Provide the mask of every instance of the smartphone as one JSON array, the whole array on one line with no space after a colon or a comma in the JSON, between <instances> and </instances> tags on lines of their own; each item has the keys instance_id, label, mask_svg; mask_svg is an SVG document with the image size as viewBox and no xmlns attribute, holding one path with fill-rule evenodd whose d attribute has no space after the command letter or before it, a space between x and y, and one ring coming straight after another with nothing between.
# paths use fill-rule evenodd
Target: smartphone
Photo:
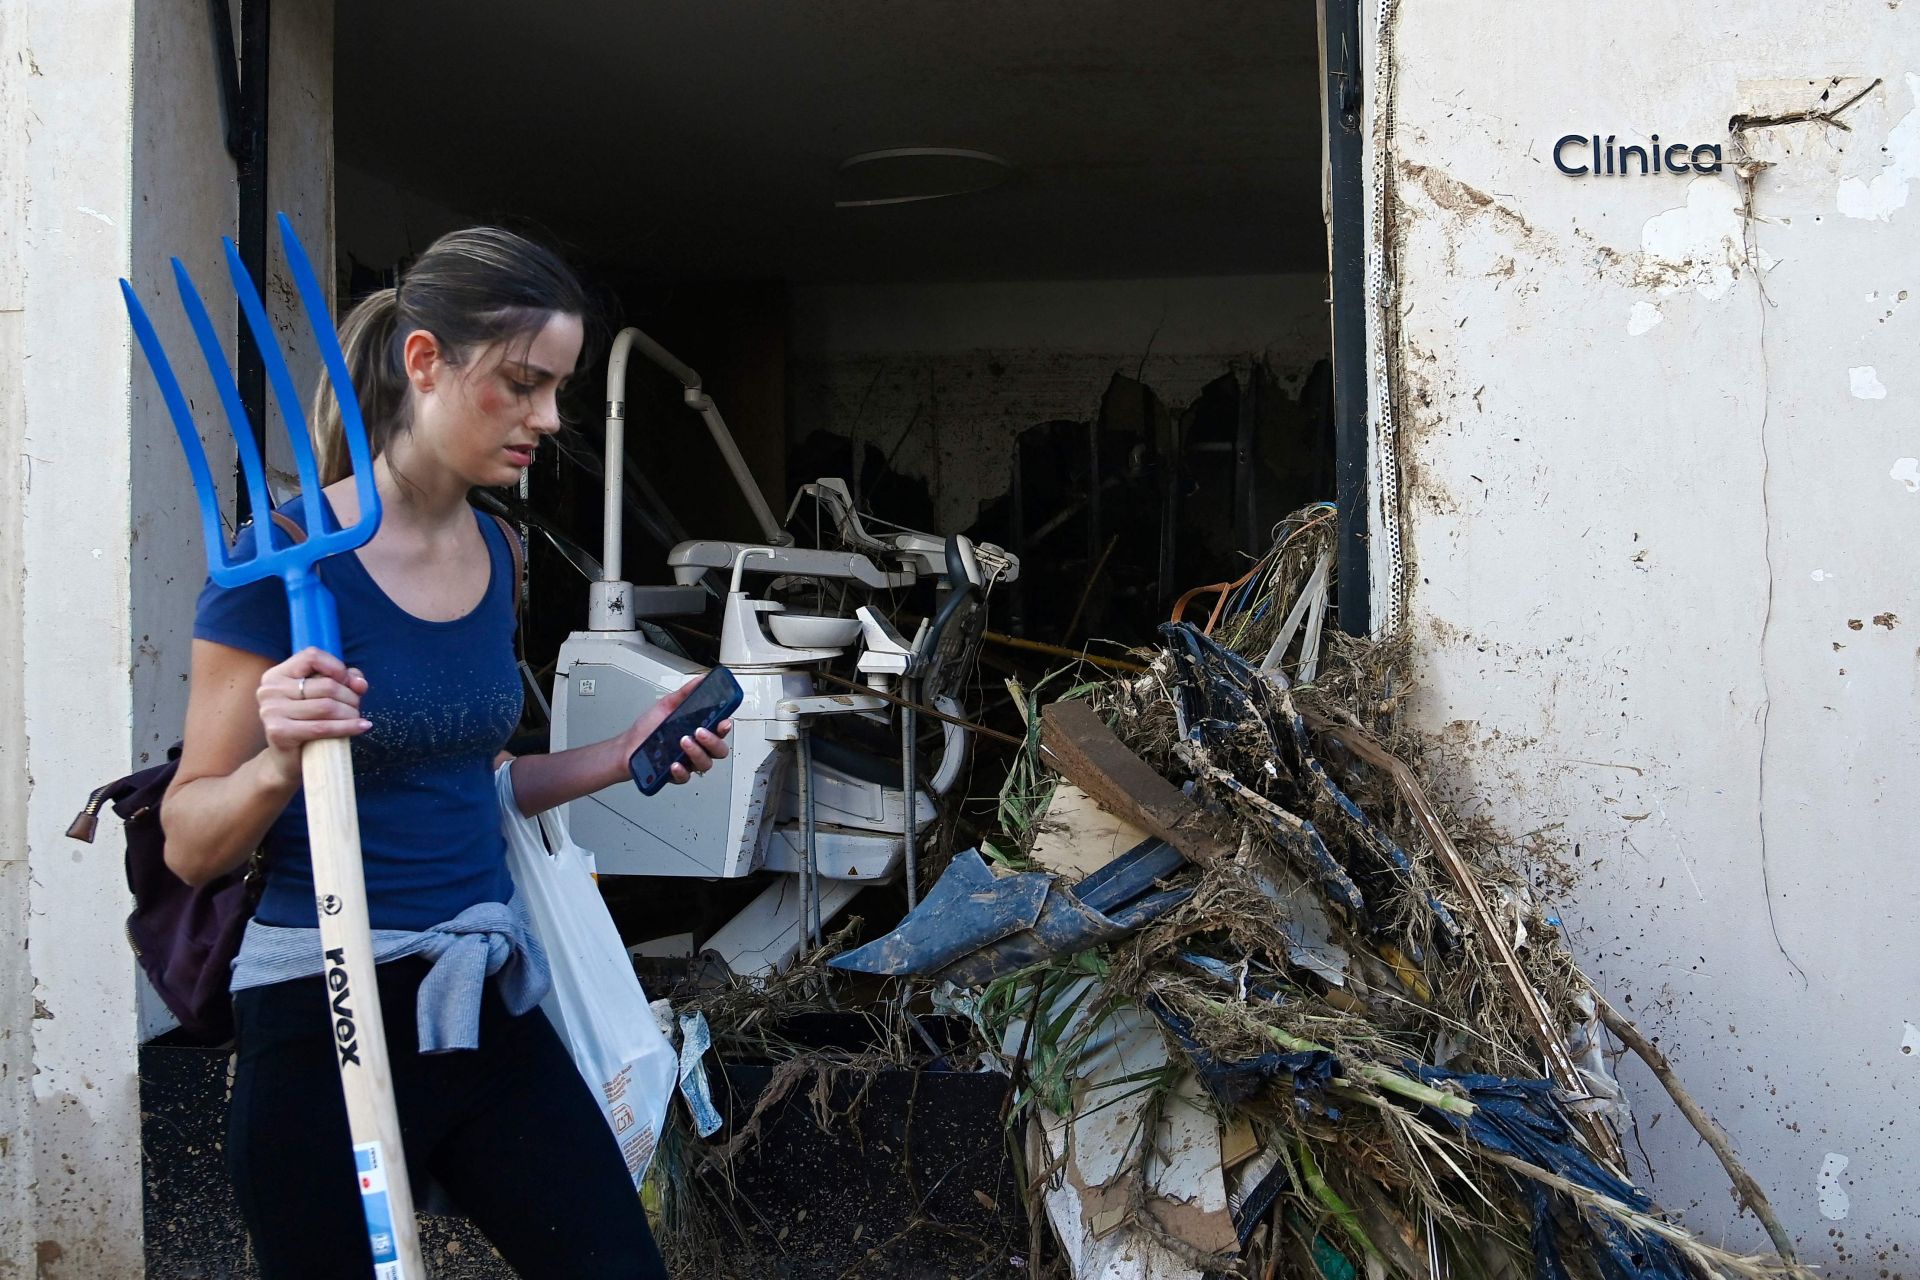
<instances>
[{"instance_id":1,"label":"smartphone","mask_svg":"<svg viewBox=\"0 0 1920 1280\"><path fill-rule=\"evenodd\" d=\"M681 739L692 735L699 729L713 730L739 708L743 699L743 691L730 671L722 666L715 666L681 704L629 757L629 768L636 785L644 796L656 795L671 779L671 767L677 763L685 765L688 759L679 744Z\"/></svg>"}]
</instances>

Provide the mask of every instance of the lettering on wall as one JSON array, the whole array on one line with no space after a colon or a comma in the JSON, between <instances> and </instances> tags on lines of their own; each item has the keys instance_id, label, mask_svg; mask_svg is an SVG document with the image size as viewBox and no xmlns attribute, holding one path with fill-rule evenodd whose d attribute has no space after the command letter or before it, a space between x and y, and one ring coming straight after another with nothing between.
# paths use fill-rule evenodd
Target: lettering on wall
<instances>
[{"instance_id":1,"label":"lettering on wall","mask_svg":"<svg viewBox=\"0 0 1920 1280\"><path fill-rule=\"evenodd\" d=\"M1645 143L1617 143L1618 135L1587 135L1569 134L1558 139L1552 151L1555 167L1567 176L1640 176L1664 173L1712 174L1721 172L1724 163L1721 143L1692 144L1684 142L1664 143L1656 133Z\"/></svg>"}]
</instances>

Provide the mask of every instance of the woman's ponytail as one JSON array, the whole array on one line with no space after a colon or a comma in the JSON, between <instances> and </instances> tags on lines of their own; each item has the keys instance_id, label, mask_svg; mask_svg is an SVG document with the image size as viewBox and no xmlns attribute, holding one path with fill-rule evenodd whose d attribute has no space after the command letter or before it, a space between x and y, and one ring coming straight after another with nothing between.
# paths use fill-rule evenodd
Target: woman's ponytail
<instances>
[{"instance_id":1,"label":"woman's ponytail","mask_svg":"<svg viewBox=\"0 0 1920 1280\"><path fill-rule=\"evenodd\" d=\"M340 324L339 337L368 434L371 454L378 455L404 424L406 377L397 334L399 310L397 289L384 288L364 298ZM323 376L318 382L312 411L317 427L322 484L332 484L353 473L338 403L331 380Z\"/></svg>"}]
</instances>

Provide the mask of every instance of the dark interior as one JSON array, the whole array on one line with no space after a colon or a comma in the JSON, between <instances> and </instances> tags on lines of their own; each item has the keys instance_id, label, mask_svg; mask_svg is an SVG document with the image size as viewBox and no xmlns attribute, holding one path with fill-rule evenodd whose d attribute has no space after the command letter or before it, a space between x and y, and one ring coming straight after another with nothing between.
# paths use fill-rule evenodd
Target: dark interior
<instances>
[{"instance_id":1,"label":"dark interior","mask_svg":"<svg viewBox=\"0 0 1920 1280\"><path fill-rule=\"evenodd\" d=\"M598 555L604 345L620 325L637 324L702 373L777 516L802 481L844 476L866 510L909 527L994 541L1022 556L1022 577L993 595L987 628L1018 639L1112 656L1147 639L1187 588L1240 577L1286 513L1334 494L1318 35L1313 3L1233 0L1201 10L1137 0L1078 7L853 0L828 5L580 3L556 13L492 0L342 1L336 26L337 267L348 298L387 281L442 230L483 219L526 228L562 247L605 301L596 359L572 384L570 448L544 452L528 484L531 509ZM672 378L636 359L628 376L628 451L639 476L623 549L628 579L662 582L665 549L685 536L757 537L746 507ZM545 542L533 540L527 651L541 669L585 616L586 580ZM990 642L969 708L986 723L1018 732L1002 677L1035 681L1061 657ZM712 613L673 629L695 657L711 657ZM989 800L998 786L993 748L982 748L970 791Z\"/></svg>"}]
</instances>

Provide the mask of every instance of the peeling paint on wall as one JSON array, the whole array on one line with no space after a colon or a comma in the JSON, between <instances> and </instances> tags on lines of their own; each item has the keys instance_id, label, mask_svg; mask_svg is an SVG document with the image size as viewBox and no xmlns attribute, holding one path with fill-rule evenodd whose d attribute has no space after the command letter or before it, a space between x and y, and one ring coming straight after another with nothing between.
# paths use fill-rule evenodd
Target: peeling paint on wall
<instances>
[{"instance_id":1,"label":"peeling paint on wall","mask_svg":"<svg viewBox=\"0 0 1920 1280\"><path fill-rule=\"evenodd\" d=\"M1185 405L1228 368L1262 358L1285 378L1299 379L1326 350L1326 305L1319 278L1278 276L1089 282L998 282L893 286L815 286L795 293L788 426L795 444L820 434L853 442L856 493L864 493L859 459L867 446L881 451L890 470L923 483L934 499L939 529L965 529L1010 488L1015 440L1026 429L1051 420L1088 420L1094 415L1113 375L1121 371L1148 384L1168 403Z\"/></svg>"},{"instance_id":2,"label":"peeling paint on wall","mask_svg":"<svg viewBox=\"0 0 1920 1280\"><path fill-rule=\"evenodd\" d=\"M1903 1023L1904 1033L1900 1048L1902 1054L1908 1056L1920 1056L1920 1030L1912 1022Z\"/></svg>"},{"instance_id":3,"label":"peeling paint on wall","mask_svg":"<svg viewBox=\"0 0 1920 1280\"><path fill-rule=\"evenodd\" d=\"M1688 186L1686 203L1656 215L1644 224L1641 240L1642 256L1637 282L1663 296L1691 288L1707 300L1718 300L1730 291L1748 262L1740 194L1732 183L1717 178L1705 177L1693 180ZM1763 253L1760 262L1762 271L1773 265Z\"/></svg>"},{"instance_id":4,"label":"peeling paint on wall","mask_svg":"<svg viewBox=\"0 0 1920 1280\"><path fill-rule=\"evenodd\" d=\"M1855 398L1876 400L1886 398L1887 390L1880 380L1875 366L1859 366L1848 369L1851 393Z\"/></svg>"},{"instance_id":5,"label":"peeling paint on wall","mask_svg":"<svg viewBox=\"0 0 1920 1280\"><path fill-rule=\"evenodd\" d=\"M1627 330L1630 336L1641 336L1663 322L1664 316L1659 306L1649 301L1641 300L1634 303L1630 313Z\"/></svg>"},{"instance_id":6,"label":"peeling paint on wall","mask_svg":"<svg viewBox=\"0 0 1920 1280\"><path fill-rule=\"evenodd\" d=\"M1911 181L1920 174L1920 75L1909 73L1904 79L1917 105L1892 128L1884 147L1888 159L1882 171L1871 179L1851 178L1840 183L1837 195L1837 208L1843 215L1854 218L1890 221L1894 212L1906 206Z\"/></svg>"},{"instance_id":7,"label":"peeling paint on wall","mask_svg":"<svg viewBox=\"0 0 1920 1280\"><path fill-rule=\"evenodd\" d=\"M1231 353L1208 356L1155 356L1144 362L1126 353L1098 354L999 350L974 352L854 353L795 357L790 367L791 429L796 446L821 435L850 441L855 491L865 497L874 478L862 470L863 450L873 447L885 455L887 469L923 484L934 502L936 526L945 531L970 529L986 507L1010 491L1017 438L1023 431L1051 420L1090 420L1097 412L1103 392L1116 372L1136 373L1170 404L1189 404L1206 384L1246 360ZM1306 372L1306 360L1275 354L1276 370L1297 378Z\"/></svg>"},{"instance_id":8,"label":"peeling paint on wall","mask_svg":"<svg viewBox=\"0 0 1920 1280\"><path fill-rule=\"evenodd\" d=\"M1827 1153L1819 1172L1817 1189L1820 1212L1830 1220L1844 1220L1850 1212L1850 1198L1844 1184L1844 1173L1850 1163L1849 1157L1836 1153Z\"/></svg>"},{"instance_id":9,"label":"peeling paint on wall","mask_svg":"<svg viewBox=\"0 0 1920 1280\"><path fill-rule=\"evenodd\" d=\"M1889 472L1891 478L1905 485L1909 493L1920 493L1920 459L1904 457L1896 460Z\"/></svg>"}]
</instances>

